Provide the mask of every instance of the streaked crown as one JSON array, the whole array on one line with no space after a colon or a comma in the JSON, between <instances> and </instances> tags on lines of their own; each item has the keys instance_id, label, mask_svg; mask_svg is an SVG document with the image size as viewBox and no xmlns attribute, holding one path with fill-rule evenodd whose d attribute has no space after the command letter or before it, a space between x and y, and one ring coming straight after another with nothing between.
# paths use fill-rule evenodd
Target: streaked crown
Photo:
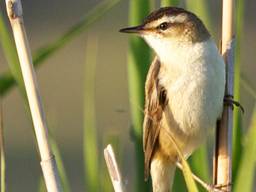
<instances>
[{"instance_id":1,"label":"streaked crown","mask_svg":"<svg viewBox=\"0 0 256 192\"><path fill-rule=\"evenodd\" d=\"M131 27L119 30L122 32L137 33L143 36L152 35L158 36L158 38L177 38L180 40L196 42L200 42L209 39L210 35L208 31L201 20L194 14L181 8L173 7L165 7L157 10L153 12L145 18L144 22L140 25L135 27Z\"/></svg>"}]
</instances>

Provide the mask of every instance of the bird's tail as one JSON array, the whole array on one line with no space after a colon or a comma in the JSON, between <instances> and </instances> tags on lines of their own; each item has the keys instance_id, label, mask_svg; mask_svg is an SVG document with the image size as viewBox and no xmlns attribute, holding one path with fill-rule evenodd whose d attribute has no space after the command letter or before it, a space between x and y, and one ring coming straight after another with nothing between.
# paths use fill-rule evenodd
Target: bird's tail
<instances>
[{"instance_id":1,"label":"bird's tail","mask_svg":"<svg viewBox=\"0 0 256 192\"><path fill-rule=\"evenodd\" d=\"M175 173L176 166L175 164L160 158L156 158L152 160L151 164L151 168L150 170L152 179L153 191L154 192L171 192Z\"/></svg>"}]
</instances>

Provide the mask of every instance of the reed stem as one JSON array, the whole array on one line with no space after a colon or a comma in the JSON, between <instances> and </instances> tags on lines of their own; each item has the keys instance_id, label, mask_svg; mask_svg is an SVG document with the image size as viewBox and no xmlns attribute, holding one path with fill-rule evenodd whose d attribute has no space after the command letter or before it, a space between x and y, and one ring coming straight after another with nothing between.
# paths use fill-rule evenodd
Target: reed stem
<instances>
[{"instance_id":1,"label":"reed stem","mask_svg":"<svg viewBox=\"0 0 256 192\"><path fill-rule=\"evenodd\" d=\"M48 192L58 192L62 191L62 190L54 156L52 153L49 142L45 116L43 109L36 78L35 72L33 67L32 58L28 42L23 20L22 6L20 0L6 0L6 6L8 15L12 28L17 50L26 91L28 99L33 122L37 141L41 159L41 167L43 172L44 178Z\"/></svg>"},{"instance_id":2,"label":"reed stem","mask_svg":"<svg viewBox=\"0 0 256 192\"><path fill-rule=\"evenodd\" d=\"M232 171L232 135L233 117L233 113L232 106L228 105L225 105L223 111L222 118L217 127L216 142L215 160L214 169L214 184L219 186L223 186L220 188L226 191L231 191ZM234 65L233 48L234 48L232 39L233 33L232 29L233 7L233 0L223 0L223 5L222 28L222 54L225 60L226 64L226 88L225 93L231 100L233 97L233 69Z\"/></svg>"},{"instance_id":3,"label":"reed stem","mask_svg":"<svg viewBox=\"0 0 256 192\"><path fill-rule=\"evenodd\" d=\"M100 191L99 179L100 175L99 163L98 142L96 121L95 102L95 84L96 70L98 51L98 46L99 44L97 36L88 34L85 56L84 79L84 125L83 148L84 162L85 176L85 180L86 186L88 191Z\"/></svg>"},{"instance_id":4,"label":"reed stem","mask_svg":"<svg viewBox=\"0 0 256 192\"><path fill-rule=\"evenodd\" d=\"M237 0L236 3L236 18L235 16L236 24L235 28L236 32L235 54L234 75L234 98L236 101L240 101L240 92L241 72L240 66L241 64L241 45L242 39L244 32L243 34L244 25L243 27L244 19L244 6L245 2L242 0ZM238 108L234 108L234 117L233 124L234 122L233 133L233 142L232 159L233 157L232 165L233 175L232 173L233 180L235 180L239 166L241 158L242 148L242 137L243 133L242 128L242 123L241 112Z\"/></svg>"},{"instance_id":5,"label":"reed stem","mask_svg":"<svg viewBox=\"0 0 256 192\"><path fill-rule=\"evenodd\" d=\"M111 179L114 189L115 192L125 192L122 180L121 174L118 167L114 152L112 146L109 144L104 150L104 155L105 159Z\"/></svg>"}]
</instances>

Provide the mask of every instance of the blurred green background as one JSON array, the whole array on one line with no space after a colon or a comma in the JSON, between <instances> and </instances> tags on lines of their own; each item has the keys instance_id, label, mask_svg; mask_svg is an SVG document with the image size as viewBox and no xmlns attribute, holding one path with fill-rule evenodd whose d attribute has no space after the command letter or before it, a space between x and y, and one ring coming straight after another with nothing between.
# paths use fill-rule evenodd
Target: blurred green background
<instances>
[{"instance_id":1,"label":"blurred green background","mask_svg":"<svg viewBox=\"0 0 256 192\"><path fill-rule=\"evenodd\" d=\"M85 31L78 35L54 54L44 61L42 66L37 69L37 73L41 92L49 127L53 136L58 144L64 163L72 191L83 191L86 187L83 154L83 127L86 123L84 114L84 96L91 98L87 105L95 103L95 115L90 116L96 123L98 143L98 170L100 177L106 179L108 184L102 184L99 191L111 191L110 180L106 172L106 168L103 157L103 149L109 142L114 143L118 162L121 167L124 179L131 192L131 186L135 185L134 177L136 173L134 148L131 139L133 135L130 130L131 124L131 118L129 106L130 98L128 92L127 58L128 50L128 36L117 32L120 28L128 26L129 0L122 0L94 23ZM16 86L2 99L3 103L7 170L7 191L37 191L41 175L41 171L30 119L25 110L23 100ZM102 1L97 0L73 1L61 0L49 1L51 0L39 1L27 0L23 2L24 20L32 52L43 46L55 41L97 4ZM256 75L255 55L256 45L255 37L256 31L256 1L244 1L244 21L241 30L241 44L240 48L241 72L242 76L255 87ZM206 23L209 27L217 43L220 36L221 24L221 1L206 1L207 5L205 11L210 16ZM254 100L242 84L241 89L241 101L246 111L242 118L244 127L249 127ZM0 74L8 70L8 65L2 49L0 47ZM0 1L0 11L4 18L5 23L9 25L6 15L4 1ZM151 2L151 6L160 7L160 2ZM93 149L87 153L93 155L97 154ZM84 83L92 81L96 87L90 87L90 83ZM186 3L181 1L180 6L185 7ZM89 62L97 65L90 67ZM92 95L87 95L87 88ZM89 52L93 49L93 54Z\"/></svg>"}]
</instances>

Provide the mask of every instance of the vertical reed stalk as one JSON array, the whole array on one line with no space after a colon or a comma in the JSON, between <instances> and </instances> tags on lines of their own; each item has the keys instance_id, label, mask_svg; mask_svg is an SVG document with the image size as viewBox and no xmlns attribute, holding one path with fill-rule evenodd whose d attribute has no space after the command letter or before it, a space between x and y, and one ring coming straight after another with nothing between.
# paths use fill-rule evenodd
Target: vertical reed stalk
<instances>
[{"instance_id":1,"label":"vertical reed stalk","mask_svg":"<svg viewBox=\"0 0 256 192\"><path fill-rule=\"evenodd\" d=\"M0 162L1 160L1 167L0 165L1 171L1 192L5 192L6 190L6 168L5 153L4 136L3 119L3 112L1 100L0 101L0 153L1 157Z\"/></svg>"},{"instance_id":2,"label":"vertical reed stalk","mask_svg":"<svg viewBox=\"0 0 256 192\"><path fill-rule=\"evenodd\" d=\"M100 191L100 186L99 181L100 171L98 166L99 162L99 156L97 142L97 132L96 128L95 109L95 81L96 67L98 51L98 38L95 36L91 36L89 35L87 39L86 52L85 70L84 75L85 73L84 82L84 135L83 139L84 161L85 174L87 191L96 191L94 192Z\"/></svg>"},{"instance_id":3,"label":"vertical reed stalk","mask_svg":"<svg viewBox=\"0 0 256 192\"><path fill-rule=\"evenodd\" d=\"M23 22L21 0L6 0L6 4L8 16L11 24L18 54L25 86L30 108L31 113L34 125L35 133L41 158L41 165L46 185L48 192L57 192L62 191L57 170L56 163L54 156L52 153L48 139L48 136L46 122L38 87L35 72L33 66L31 54L28 42L26 33Z\"/></svg>"},{"instance_id":4,"label":"vertical reed stalk","mask_svg":"<svg viewBox=\"0 0 256 192\"><path fill-rule=\"evenodd\" d=\"M130 44L128 66L128 73L129 89L131 112L133 137L135 150L136 163L137 167L135 168L136 172L135 180L136 182L136 190L141 192L148 191L147 186L144 181L144 162L142 142L142 127L143 115L140 110L144 105L144 85L148 68L151 58L149 47L143 42L143 40L137 37L131 37ZM130 3L130 22L129 22L131 26L137 25L141 23L143 19L149 12L150 6L150 2L147 0L131 0Z\"/></svg>"},{"instance_id":5,"label":"vertical reed stalk","mask_svg":"<svg viewBox=\"0 0 256 192\"><path fill-rule=\"evenodd\" d=\"M214 177L214 183L217 185L223 185L222 189L227 191L231 191L232 171L232 135L233 117L233 113L232 106L226 104L224 107L221 121L218 124L216 138L216 145ZM225 93L231 100L233 96L233 65L234 61L233 56L233 46L232 39L233 33L232 29L233 9L233 0L223 0L223 4L222 27L222 54L224 57L226 64L226 88Z\"/></svg>"},{"instance_id":6,"label":"vertical reed stalk","mask_svg":"<svg viewBox=\"0 0 256 192\"><path fill-rule=\"evenodd\" d=\"M234 79L234 99L237 101L241 100L240 99L240 78L241 74L240 70L241 60L241 42L243 34L244 7L245 1L241 0L237 0L236 7L236 28L235 26L236 32L236 39L235 52ZM234 122L233 133L233 142L232 159L233 175L232 173L233 180L235 180L239 166L240 158L241 160L242 146L242 129L241 114L239 110L239 108L234 108L234 117L233 124Z\"/></svg>"}]
</instances>

